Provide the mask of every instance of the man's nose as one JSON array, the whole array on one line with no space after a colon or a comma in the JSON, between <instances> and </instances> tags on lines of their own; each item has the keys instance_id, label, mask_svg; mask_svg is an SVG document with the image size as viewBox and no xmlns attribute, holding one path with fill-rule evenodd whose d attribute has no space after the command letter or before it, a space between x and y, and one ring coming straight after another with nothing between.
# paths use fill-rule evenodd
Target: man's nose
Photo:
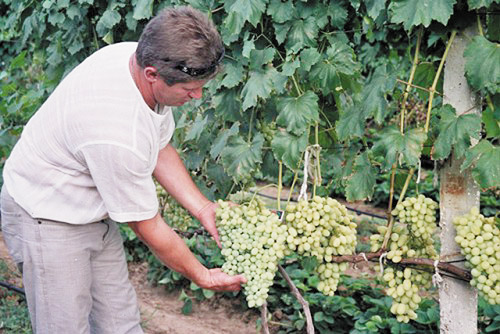
<instances>
[{"instance_id":1,"label":"man's nose","mask_svg":"<svg viewBox=\"0 0 500 334\"><path fill-rule=\"evenodd\" d=\"M189 93L189 97L193 99L201 99L202 97L202 91L203 89L201 88L197 88L199 89L194 90Z\"/></svg>"}]
</instances>

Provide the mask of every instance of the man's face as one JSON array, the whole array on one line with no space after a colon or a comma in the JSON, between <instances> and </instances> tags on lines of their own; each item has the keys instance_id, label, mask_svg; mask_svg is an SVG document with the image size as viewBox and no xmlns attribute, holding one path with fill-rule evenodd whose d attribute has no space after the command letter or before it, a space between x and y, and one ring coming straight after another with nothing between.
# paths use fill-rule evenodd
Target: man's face
<instances>
[{"instance_id":1,"label":"man's face","mask_svg":"<svg viewBox=\"0 0 500 334\"><path fill-rule=\"evenodd\" d=\"M192 99L201 99L203 87L207 81L203 80L192 81L184 83L178 83L171 86L167 85L161 78L152 83L152 90L154 98L156 103L168 106L181 106Z\"/></svg>"}]
</instances>

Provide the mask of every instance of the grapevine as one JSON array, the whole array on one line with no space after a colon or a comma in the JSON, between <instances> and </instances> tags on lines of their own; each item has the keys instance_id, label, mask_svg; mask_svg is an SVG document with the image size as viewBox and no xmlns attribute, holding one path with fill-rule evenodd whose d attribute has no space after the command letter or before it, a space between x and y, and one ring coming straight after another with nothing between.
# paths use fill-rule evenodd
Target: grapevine
<instances>
[{"instance_id":1,"label":"grapevine","mask_svg":"<svg viewBox=\"0 0 500 334\"><path fill-rule=\"evenodd\" d=\"M470 283L473 286L477 287L479 291L490 304L500 304L500 232L498 227L496 226L494 217L487 218L480 214L477 207L473 207L469 213L463 216L455 218L453 222L457 231L457 235L455 241L460 245L462 253L467 260L466 265L471 269L471 273L473 277Z\"/></svg>"}]
</instances>

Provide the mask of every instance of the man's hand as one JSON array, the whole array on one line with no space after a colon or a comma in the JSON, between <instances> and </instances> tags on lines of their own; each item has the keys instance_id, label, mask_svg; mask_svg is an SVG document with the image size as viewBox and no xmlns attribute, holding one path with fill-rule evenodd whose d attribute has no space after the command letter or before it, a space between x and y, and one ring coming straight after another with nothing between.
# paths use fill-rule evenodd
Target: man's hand
<instances>
[{"instance_id":1,"label":"man's hand","mask_svg":"<svg viewBox=\"0 0 500 334\"><path fill-rule=\"evenodd\" d=\"M239 291L241 288L241 284L245 284L247 282L246 278L242 275L238 275L232 276L225 273L219 268L213 269L208 269L206 273L206 277L204 277L203 282L195 282L196 284L205 289L217 291Z\"/></svg>"},{"instance_id":2,"label":"man's hand","mask_svg":"<svg viewBox=\"0 0 500 334\"><path fill-rule=\"evenodd\" d=\"M219 247L222 248L215 221L216 219L216 215L215 211L218 206L217 202L209 202L203 207L195 214L195 218L199 220L204 227L214 239Z\"/></svg>"}]
</instances>

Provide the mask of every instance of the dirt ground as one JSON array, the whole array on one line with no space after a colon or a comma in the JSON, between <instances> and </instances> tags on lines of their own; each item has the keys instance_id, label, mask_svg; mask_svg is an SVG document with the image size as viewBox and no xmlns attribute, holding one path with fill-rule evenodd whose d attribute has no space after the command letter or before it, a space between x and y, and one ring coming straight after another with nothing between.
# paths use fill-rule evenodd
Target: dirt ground
<instances>
[{"instance_id":1,"label":"dirt ground","mask_svg":"<svg viewBox=\"0 0 500 334\"><path fill-rule=\"evenodd\" d=\"M129 264L130 279L136 290L138 298L144 332L148 334L253 334L258 333L256 326L258 315L253 312L244 312L238 309L235 301L215 297L205 302L193 302L193 312L189 315L183 315L181 311L183 304L179 299L179 293L168 293L161 287L153 287L146 280L147 267L143 264ZM17 273L15 266L10 259L0 231L0 260L4 261L13 273ZM15 277L8 283L21 287L21 280L20 275L11 275Z\"/></svg>"}]
</instances>

